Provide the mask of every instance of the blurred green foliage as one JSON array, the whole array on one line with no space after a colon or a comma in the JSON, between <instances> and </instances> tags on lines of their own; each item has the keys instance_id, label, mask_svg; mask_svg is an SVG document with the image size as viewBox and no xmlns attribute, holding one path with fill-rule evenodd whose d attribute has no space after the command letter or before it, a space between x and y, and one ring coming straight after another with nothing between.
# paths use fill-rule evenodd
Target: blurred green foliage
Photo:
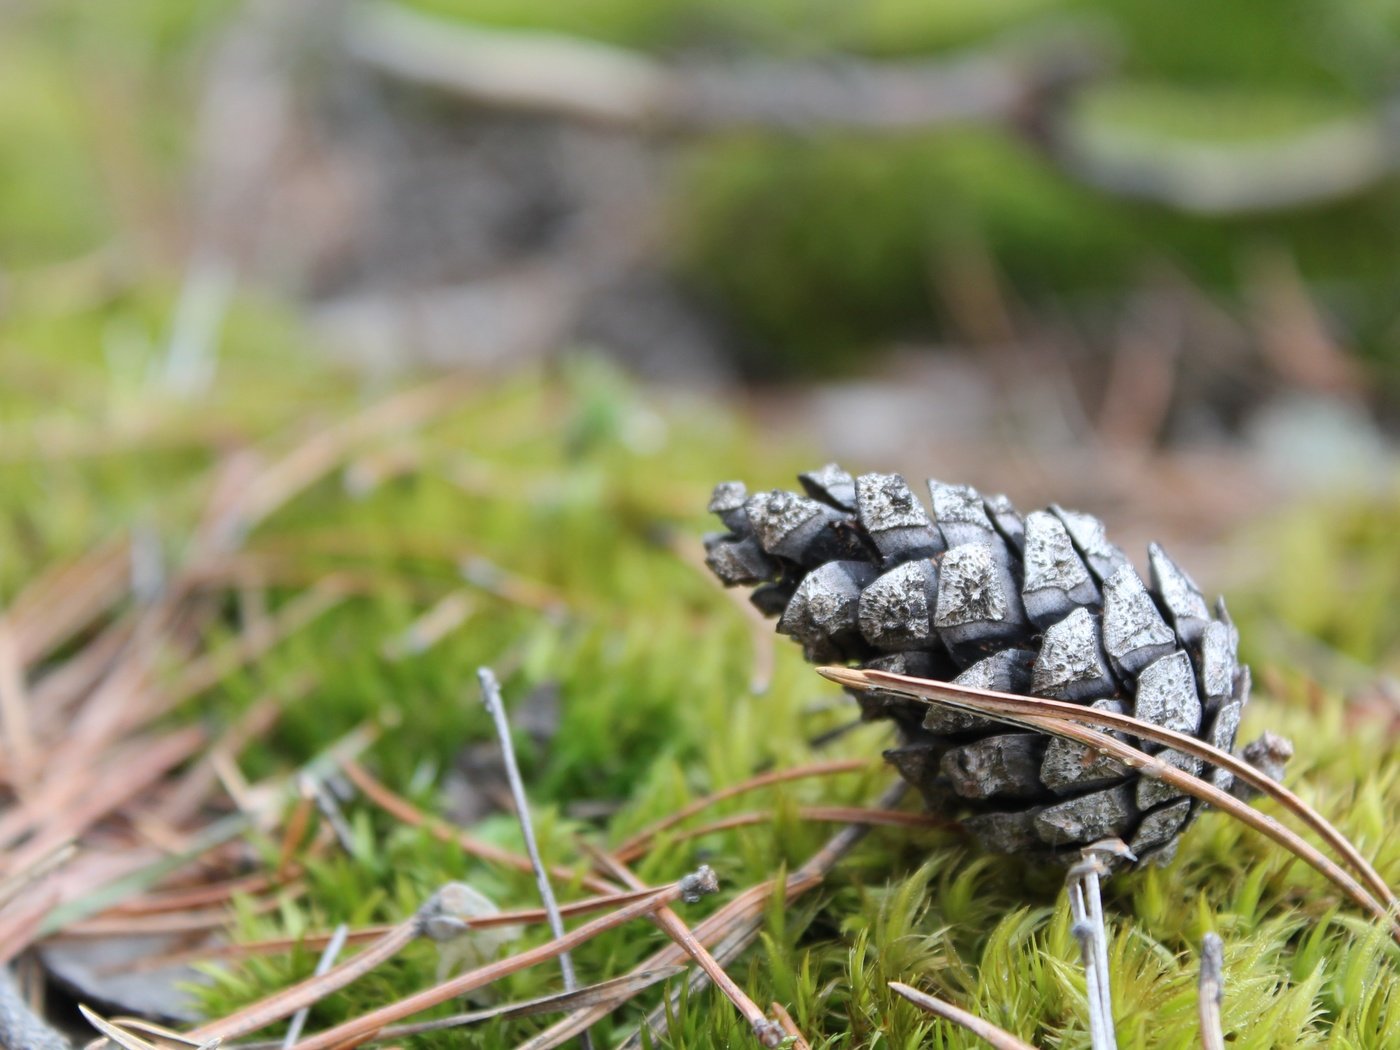
<instances>
[{"instance_id":1,"label":"blurred green foliage","mask_svg":"<svg viewBox=\"0 0 1400 1050\"><path fill-rule=\"evenodd\" d=\"M1393 294L1400 247L1400 179L1341 200L1284 213L1220 219L1120 199L1073 181L1008 129L952 127L937 132L884 135L842 133L726 135L687 144L672 198L675 266L740 322L746 366L756 373L831 372L895 338L959 336L946 310L944 277L970 245L985 254L1021 302L1096 325L1101 305L1119 298L1166 263L1228 300L1247 293L1249 259L1260 246L1289 253L1348 343L1400 392L1400 297ZM890 59L945 55L1086 22L1107 30L1119 59L1111 75L1078 95L1067 116L1084 135L1107 137L1142 156L1205 145L1259 143L1383 109L1400 72L1400 5L1379 0L1251 0L1225 5L1196 0L1010 0L973 4L948 0L884 0L864 5L815 0L670 0L399 0L427 11L480 24L553 30L661 53L773 54L800 58L847 52ZM224 2L191 5L149 0L115 6L59 0L24 13L21 32L0 35L0 265L15 267L67 259L100 246L160 205L178 210L201 69L212 35L234 5Z\"/></svg>"},{"instance_id":2,"label":"blurred green foliage","mask_svg":"<svg viewBox=\"0 0 1400 1050\"><path fill-rule=\"evenodd\" d=\"M1033 306L1069 309L1113 299L1165 261L1227 299L1241 295L1250 255L1261 246L1288 251L1352 344L1395 384L1400 297L1393 295L1400 247L1400 187L1393 181L1350 199L1282 213L1220 220L1121 199L1073 182L1007 130L952 128L922 135L748 134L697 143L690 149L674 202L678 265L744 323L747 367L759 373L826 372L850 366L854 355L907 334L949 331L936 275L971 244L986 251L1014 291ZM621 0L563 4L554 0L406 0L424 9L484 24L552 29L661 52L695 48L808 56L838 51L892 58L939 55L1013 36L1029 39L1066 19L1087 19L1110 30L1122 59L1112 76L1077 98L1070 116L1085 134L1110 135L1148 153L1209 144L1241 145L1301 133L1332 119L1377 111L1393 91L1400 53L1400 6L1367 0L1165 4L1141 0L1017 0L980 4L899 0L854 5L818 0L687 0L660 5Z\"/></svg>"}]
</instances>

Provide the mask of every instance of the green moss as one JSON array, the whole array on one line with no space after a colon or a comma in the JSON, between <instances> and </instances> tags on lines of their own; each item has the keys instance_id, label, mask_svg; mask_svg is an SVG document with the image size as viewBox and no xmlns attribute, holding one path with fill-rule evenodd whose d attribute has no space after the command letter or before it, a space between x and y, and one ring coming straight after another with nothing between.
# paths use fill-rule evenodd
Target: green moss
<instances>
[{"instance_id":1,"label":"green moss","mask_svg":"<svg viewBox=\"0 0 1400 1050\"><path fill-rule=\"evenodd\" d=\"M355 497L332 475L277 513L248 538L250 551L277 552L306 577L343 569L377 582L187 708L217 726L263 695L291 697L292 683L310 673L315 684L239 762L255 778L284 772L362 720L398 712L365 760L387 783L430 812L441 812L441 779L462 746L492 738L472 681L476 666L490 662L504 673L509 704L543 682L560 683L562 727L549 748L522 752L546 856L577 865L577 836L612 844L699 794L763 770L817 758L805 741L846 716L808 710L814 697L834 699L790 646L781 646L771 690L750 695L750 637L740 616L707 578L656 541L666 533L694 546L709 482L732 475L774 485L791 474L797 457L758 448L721 409L656 404L605 368L581 361L558 374L483 386L423 433L386 435L373 449L416 451L416 468ZM783 1001L816 1046L975 1046L890 994L890 979L926 987L1046 1047L1086 1046L1083 981L1056 875L1031 879L1016 861L977 855L954 834L876 829L818 892L768 912L760 941L731 969L758 1002ZM1216 929L1227 943L1225 1023L1237 1046L1390 1046L1400 1025L1398 954L1306 867L1221 815L1210 814L1191 830L1174 865L1110 882L1115 1000L1123 1046L1193 1046L1195 958L1204 931ZM275 451L363 402L354 384L247 349L230 353L215 398L197 411L157 400L147 406L155 432L180 435L178 456L139 440L101 455L39 461L35 446L0 464L5 551L27 534L36 555L6 569L15 581L157 511L172 551L197 510L198 479L218 450L194 423ZM530 877L497 869L353 801L354 852L313 862L304 894L269 915L243 911L238 934L251 938L402 918L442 881L464 878L506 906L534 900ZM1269 535L1293 560L1279 588L1234 596L1246 642L1268 637L1269 623L1294 616L1297 631L1379 665L1395 657L1400 641L1380 599L1392 580L1391 511L1369 510L1325 527L1280 524ZM1291 782L1353 837L1391 879L1400 878L1400 848L1388 825L1400 799L1400 748L1386 733L1353 731L1346 709L1270 670L1283 691L1256 697L1244 733L1271 726L1299 743ZM767 810L772 822L689 839L670 837L636 866L644 878L663 882L704 860L718 868L727 895L800 864L831 830L796 818L798 805L865 804L889 777L878 762L884 731L866 725L820 755L869 758L868 773L788 784L718 806L711 816ZM475 615L426 653L393 661L380 650L443 593L465 585L457 569L464 556L484 559L558 600L565 617L474 589ZM432 949L419 947L316 1008L312 1025L323 1026L427 984L437 964ZM43 382L6 390L10 421L39 429L66 399L104 388L102 365L75 352ZM312 951L222 966L207 1006L223 1012L310 971ZM709 991L682 1001L667 1046L711 1047L742 1039L743 1023ZM585 946L576 963L589 980L618 974L664 943L655 928L638 923ZM503 1046L547 1022L527 1020L416 1040L415 1045ZM503 982L501 1000L553 989L556 971L543 966ZM654 990L599 1028L601 1041L615 1040L658 1000ZM1362 556L1355 580L1366 614L1341 599L1336 568ZM514 822L500 816L473 830L489 840L518 846ZM580 800L617 808L606 821L570 815ZM275 585L274 607L300 587ZM91 435L101 418L68 420ZM233 620L213 636L232 638Z\"/></svg>"}]
</instances>

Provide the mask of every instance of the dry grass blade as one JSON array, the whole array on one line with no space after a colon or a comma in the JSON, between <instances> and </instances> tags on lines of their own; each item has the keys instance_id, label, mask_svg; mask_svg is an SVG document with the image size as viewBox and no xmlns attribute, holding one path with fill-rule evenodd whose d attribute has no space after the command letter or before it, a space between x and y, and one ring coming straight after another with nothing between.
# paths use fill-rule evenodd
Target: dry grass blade
<instances>
[{"instance_id":1,"label":"dry grass blade","mask_svg":"<svg viewBox=\"0 0 1400 1050\"><path fill-rule=\"evenodd\" d=\"M992 692L889 673L823 666L818 672L841 685L857 689L880 689L942 704L1075 741L1225 811L1274 840L1328 878L1354 902L1387 925L1400 943L1400 924L1395 917L1398 900L1382 878L1341 833L1295 794L1239 759L1197 739L1127 716L1064 702ZM1369 884L1369 890L1290 829L1206 781L1103 733L1082 727L1080 723L1118 729L1199 757L1225 769L1283 804L1350 862Z\"/></svg>"},{"instance_id":2,"label":"dry grass blade","mask_svg":"<svg viewBox=\"0 0 1400 1050\"><path fill-rule=\"evenodd\" d=\"M505 959L478 968L324 1031L297 1044L293 1050L330 1050L334 1047L358 1044L388 1025L493 982L516 971L556 958L561 952L573 949L601 933L648 914L680 898L684 892L678 882L613 913L587 923L562 937Z\"/></svg>"},{"instance_id":3,"label":"dry grass blade","mask_svg":"<svg viewBox=\"0 0 1400 1050\"><path fill-rule=\"evenodd\" d=\"M998 1050L1037 1050L1033 1046L986 1020L942 1000L899 982L889 982L889 986L894 992L920 1008L938 1017L956 1024L971 1032Z\"/></svg>"}]
</instances>

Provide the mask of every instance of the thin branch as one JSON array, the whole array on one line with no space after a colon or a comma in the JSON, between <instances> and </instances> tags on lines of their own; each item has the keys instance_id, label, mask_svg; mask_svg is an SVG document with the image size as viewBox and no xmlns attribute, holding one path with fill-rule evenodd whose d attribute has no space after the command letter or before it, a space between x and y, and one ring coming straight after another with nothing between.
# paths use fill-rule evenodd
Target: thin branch
<instances>
[{"instance_id":1,"label":"thin branch","mask_svg":"<svg viewBox=\"0 0 1400 1050\"><path fill-rule=\"evenodd\" d=\"M1223 942L1215 932L1207 932L1203 941L1200 967L1198 1005L1202 1050L1226 1050L1220 1011L1223 998Z\"/></svg>"},{"instance_id":2,"label":"thin branch","mask_svg":"<svg viewBox=\"0 0 1400 1050\"><path fill-rule=\"evenodd\" d=\"M949 1003L900 982L889 982L889 987L897 994L929 1013L958 1025L982 1039L998 1050L1036 1050L1036 1048L994 1024Z\"/></svg>"},{"instance_id":3,"label":"thin branch","mask_svg":"<svg viewBox=\"0 0 1400 1050\"><path fill-rule=\"evenodd\" d=\"M484 704L495 725L506 773L522 834L552 935L556 939L563 938L565 930L550 880L541 858L529 811L529 801L519 769L500 687L493 671L487 667L477 669ZM571 955L566 950L558 955L565 992L577 991L578 983ZM581 1050L591 1050L592 1042L588 1032L580 1033Z\"/></svg>"},{"instance_id":4,"label":"thin branch","mask_svg":"<svg viewBox=\"0 0 1400 1050\"><path fill-rule=\"evenodd\" d=\"M676 65L637 52L554 33L483 28L414 12L386 3L368 4L351 24L349 49L352 56L383 73L448 91L477 105L544 113L591 122L665 130L700 131L748 126L788 128L822 126L892 131L976 120L1015 122L1051 90L1092 75L1106 64L1103 43L1095 34L1067 24L1028 43L991 49L939 61L874 62L852 58L821 63L761 61Z\"/></svg>"}]
</instances>

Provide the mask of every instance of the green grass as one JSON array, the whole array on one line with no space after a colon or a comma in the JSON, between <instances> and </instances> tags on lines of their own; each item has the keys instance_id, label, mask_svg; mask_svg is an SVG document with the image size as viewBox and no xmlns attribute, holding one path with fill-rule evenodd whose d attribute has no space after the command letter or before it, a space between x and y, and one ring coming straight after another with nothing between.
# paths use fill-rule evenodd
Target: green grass
<instances>
[{"instance_id":1,"label":"green grass","mask_svg":"<svg viewBox=\"0 0 1400 1050\"><path fill-rule=\"evenodd\" d=\"M474 685L475 667L488 662L503 675L510 704L547 681L562 689L562 726L547 749L521 748L546 858L577 865L577 837L612 845L699 794L753 774L814 759L806 739L845 720L836 695L784 644L769 692L750 695L751 639L742 618L716 586L664 542L697 545L709 483L736 475L762 486L784 483L811 455L762 445L721 406L661 401L587 359L471 392L459 407L423 431L378 440L372 452L414 454L416 467L355 498L336 475L318 483L253 532L248 549L280 552L307 577L347 569L373 585L176 714L226 725L258 695L292 696L292 682L310 671L316 683L239 762L251 778L284 773L365 718L399 715L364 760L388 785L440 813L442 778L463 746L492 737ZM929 989L1045 1047L1087 1047L1083 982L1057 877L976 852L953 833L877 829L819 891L768 914L761 940L732 969L755 1001L785 1003L815 1047L977 1046L972 1037L930 1020L886 989L892 979ZM216 392L206 405L163 400L80 347L116 326L139 326L143 307L129 304L50 326L35 324L0 335L6 350L50 340L54 353L6 355L0 471L0 574L6 594L51 565L132 524L157 528L169 557L178 559L217 449L254 445L270 454L384 393L269 346L295 345L295 334L263 315L235 322ZM1225 1026L1235 1048L1400 1046L1400 955L1303 864L1220 814L1208 814L1191 829L1173 865L1115 879L1107 886L1116 1008L1123 1047L1195 1046L1195 966L1202 934L1216 929L1226 941ZM1392 831L1400 795L1400 753L1393 733L1354 725L1336 693L1260 644L1281 623L1367 667L1395 667L1400 627L1388 611L1400 574L1390 537L1400 512L1372 507L1276 523L1254 540L1294 566L1273 588L1235 596L1247 649L1279 692L1255 697L1243 734L1274 727L1299 744L1289 781L1400 881L1400 845ZM360 803L350 804L356 851L312 863L305 896L267 915L244 909L237 932L248 938L402 919L442 882L463 878L509 908L535 902L531 878L481 863ZM890 777L878 760L885 732L868 725L820 754L871 759L866 773L790 784L720 806L714 814L771 809L773 823L692 840L667 840L637 867L647 881L667 881L706 861L720 873L726 896L802 863L832 830L795 819L797 804L867 804ZM563 617L478 592L476 614L422 656L390 661L379 650L443 594L463 585L457 564L476 556L557 597ZM427 985L437 963L431 946L421 945L315 1009L314 1029ZM219 1014L310 972L312 951L223 966L205 1005ZM682 1001L665 1046L746 1046L744 1025L726 1002L710 991ZM585 981L617 975L663 943L656 928L638 923L586 945L575 957ZM547 1022L525 1020L413 1040L414 1046L508 1046ZM558 970L545 966L513 976L493 993L502 1002L555 989ZM599 1027L599 1045L610 1045L659 999L655 989ZM140 411L146 429L121 442L101 442L110 422ZM476 829L487 839L518 847L515 823L501 816ZM52 432L86 453L48 455L35 436ZM570 816L579 800L616 806L606 821ZM300 587L273 587L274 607Z\"/></svg>"}]
</instances>

